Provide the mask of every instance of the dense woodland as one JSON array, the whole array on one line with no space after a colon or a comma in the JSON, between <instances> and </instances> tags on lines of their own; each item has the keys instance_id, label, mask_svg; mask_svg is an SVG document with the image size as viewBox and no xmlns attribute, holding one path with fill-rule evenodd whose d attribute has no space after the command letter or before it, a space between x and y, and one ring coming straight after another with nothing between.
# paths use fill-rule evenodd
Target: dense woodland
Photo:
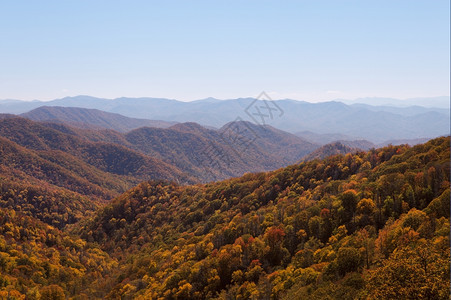
<instances>
[{"instance_id":1,"label":"dense woodland","mask_svg":"<svg viewBox=\"0 0 451 300\"><path fill-rule=\"evenodd\" d=\"M248 174L241 177L207 184L182 185L169 181L146 181L106 203L101 199L106 195L118 194L120 190L99 185L87 194L76 190L77 180L87 179L71 166L62 167L63 158L48 171L41 159L51 160L50 150L31 149L6 139L0 145L1 156L0 195L0 299L64 299L68 297L79 299L98 298L121 299L443 299L449 299L450 167L450 137L435 139L418 146L395 146L307 161L271 172ZM112 172L105 172L102 159L90 163L96 167L91 175L103 170L107 180L121 179L125 186L131 182ZM16 160L27 158L16 165L29 168L13 167ZM77 148L61 152L81 151Z\"/></svg>"},{"instance_id":2,"label":"dense woodland","mask_svg":"<svg viewBox=\"0 0 451 300\"><path fill-rule=\"evenodd\" d=\"M323 161L317 160L303 163L268 173L249 174L239 178L206 185L185 187L157 182L144 183L119 197L80 228L80 235L89 242L97 243L101 248L123 262L109 297L130 297L181 299L217 298L222 299L296 299L302 296L314 299L378 298L449 299L449 138L440 138L415 147L395 146L354 154L333 156Z\"/></svg>"},{"instance_id":3,"label":"dense woodland","mask_svg":"<svg viewBox=\"0 0 451 300\"><path fill-rule=\"evenodd\" d=\"M79 220L93 212L107 201L119 195L144 180L162 178L184 182L195 182L194 178L181 172L176 168L161 161L132 150L118 144L92 141L86 136L65 125L43 124L16 117L11 117L0 120L0 207L12 209L43 221L60 229Z\"/></svg>"},{"instance_id":4,"label":"dense woodland","mask_svg":"<svg viewBox=\"0 0 451 300\"><path fill-rule=\"evenodd\" d=\"M160 179L175 181L181 184L215 181L240 176L247 172L256 172L273 170L296 162L320 146L293 135L269 126L261 126L247 122L232 122L217 130L205 128L195 123L176 124L168 128L143 127L124 133L112 130L86 129L76 128L60 122L37 122L11 115L0 115L0 140L20 146L40 157L41 162L45 165L56 165L87 179L90 184L97 185L117 195L145 180ZM18 164L17 167L23 167L31 164ZM74 185L79 187L88 183Z\"/></svg>"}]
</instances>

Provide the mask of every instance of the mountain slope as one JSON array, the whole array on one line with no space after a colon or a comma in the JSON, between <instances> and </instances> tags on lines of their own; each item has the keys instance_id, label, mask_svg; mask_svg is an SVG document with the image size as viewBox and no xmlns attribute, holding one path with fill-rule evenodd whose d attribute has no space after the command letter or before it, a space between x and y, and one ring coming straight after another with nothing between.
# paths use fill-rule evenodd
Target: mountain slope
<instances>
[{"instance_id":1,"label":"mountain slope","mask_svg":"<svg viewBox=\"0 0 451 300\"><path fill-rule=\"evenodd\" d=\"M181 182L195 182L195 178L184 174L176 168L156 159L119 145L100 142L95 143L71 134L63 132L39 123L16 117L0 120L0 189L2 193L0 197L0 207L8 208L17 210L60 228L76 222L96 209L106 200L110 199L144 180L153 179L177 180ZM68 131L72 130L67 127L63 127Z\"/></svg>"},{"instance_id":2,"label":"mountain slope","mask_svg":"<svg viewBox=\"0 0 451 300\"><path fill-rule=\"evenodd\" d=\"M47 151L53 151L71 156L71 159L79 160L102 171L117 175L127 176L129 175L172 180L178 178L183 179L183 174L175 168L165 163L127 148L123 146L115 144L102 142L92 142L85 139L81 136L70 134L56 129L41 123L34 122L20 118L0 120L0 135L28 149L36 151L44 151L42 156L45 156ZM59 160L58 155L52 154L47 157L64 163L64 159ZM63 127L65 130L70 131L71 128Z\"/></svg>"},{"instance_id":3,"label":"mountain slope","mask_svg":"<svg viewBox=\"0 0 451 300\"><path fill-rule=\"evenodd\" d=\"M99 292L99 287L106 288L102 285L102 281L117 267L117 262L109 257L106 253L78 238L71 236L28 216L23 215L12 210L0 208L0 297L4 299L66 299L66 297L78 297L82 299L100 299L103 293Z\"/></svg>"},{"instance_id":4,"label":"mountain slope","mask_svg":"<svg viewBox=\"0 0 451 300\"><path fill-rule=\"evenodd\" d=\"M126 134L127 141L137 149L146 154L151 155L174 165L183 170L198 177L208 181L222 179L235 176L239 176L247 172L252 172L275 169L284 165L283 159L275 157L271 160L272 154L269 158L266 152L256 147L248 147L234 143L229 144L223 141L218 132L211 130L206 130L206 132L188 132L175 129L140 128L132 131Z\"/></svg>"},{"instance_id":5,"label":"mountain slope","mask_svg":"<svg viewBox=\"0 0 451 300\"><path fill-rule=\"evenodd\" d=\"M0 135L30 150L40 151L39 156L63 166L79 175L87 176L79 172L77 166L84 165L81 169L94 168L99 171L127 177L127 182L152 178L175 180L180 182L209 181L239 176L247 172L253 172L273 170L295 162L304 155L314 150L317 146L288 133L267 126L263 127L246 122L230 123L219 131L205 128L195 123L178 124L168 128L145 127L136 129L124 134L111 130L76 129L63 124L35 122L19 118L6 118L0 121ZM249 137L239 127L251 128L254 135ZM100 178L86 177L93 183L100 183ZM252 144L243 143L243 139L254 139Z\"/></svg>"},{"instance_id":6,"label":"mountain slope","mask_svg":"<svg viewBox=\"0 0 451 300\"><path fill-rule=\"evenodd\" d=\"M83 128L97 127L101 128L110 129L121 132L126 132L137 128L146 126L151 127L166 128L175 124L175 122L157 121L153 120L139 119L126 117L119 114L111 113L94 109L87 109L75 107L42 106L26 113L21 114L22 117L35 121L48 121L65 123L72 126Z\"/></svg>"},{"instance_id":7,"label":"mountain slope","mask_svg":"<svg viewBox=\"0 0 451 300\"><path fill-rule=\"evenodd\" d=\"M67 224L73 224L85 217L91 214L103 204L98 195L89 197L83 194L92 190L98 194L106 193L105 198L114 196L114 193L109 194L104 190L80 178L71 178L64 173L68 178L61 178L60 174L56 171L50 180L37 175L29 175L25 172L12 167L4 166L3 161L0 165L0 207L14 210L35 218L60 229L64 228ZM79 192L71 190L74 186L66 187L61 187L61 182L67 182L71 180L75 183L81 184L78 186L84 190ZM55 180L54 176L59 176L56 186L50 182ZM40 166L34 166L35 170Z\"/></svg>"},{"instance_id":8,"label":"mountain slope","mask_svg":"<svg viewBox=\"0 0 451 300\"><path fill-rule=\"evenodd\" d=\"M168 129L142 128L131 131L125 135L127 141L136 149L144 153L151 155L176 166L180 169L205 180L215 180L242 175L246 172L256 172L276 169L295 162L307 153L313 151L317 146L288 133L269 127L260 126L247 122L235 122L224 125L219 131L207 129L195 123L186 123L174 125Z\"/></svg>"},{"instance_id":9,"label":"mountain slope","mask_svg":"<svg viewBox=\"0 0 451 300\"><path fill-rule=\"evenodd\" d=\"M305 298L320 299L327 295L333 299L376 298L422 298L447 299L449 295L449 221L450 137L435 139L418 146L394 146L353 154L333 156L326 159L306 162L268 173L248 174L242 177L205 185L183 186L161 182L145 182L120 196L90 219L80 224L77 230L85 240L97 243L112 256L120 258L120 271L111 278L112 289L105 291L110 298L142 298L222 299L254 297L261 299L292 299Z\"/></svg>"},{"instance_id":10,"label":"mountain slope","mask_svg":"<svg viewBox=\"0 0 451 300\"><path fill-rule=\"evenodd\" d=\"M196 123L180 123L165 129L145 127L136 129L124 134L108 130L77 130L74 134L96 142L105 142L118 144L161 160L176 167L185 172L193 175L201 181L209 181L239 176L247 172L255 172L276 169L295 162L306 153L310 152L318 146L296 137L291 134L269 127L264 127L246 122L233 122L218 130L208 129ZM250 129L252 134L242 130L241 127ZM47 126L57 127L57 125L48 124Z\"/></svg>"},{"instance_id":11,"label":"mountain slope","mask_svg":"<svg viewBox=\"0 0 451 300\"><path fill-rule=\"evenodd\" d=\"M237 122L232 122L225 125L218 131L226 137L227 137L229 131L232 131L231 137L242 136L257 146L269 153L277 157L282 158L286 164L291 164L299 160L300 158L318 148L317 144L312 143L305 139L300 138L292 134L280 130L268 125L261 126L250 122L242 121Z\"/></svg>"}]
</instances>

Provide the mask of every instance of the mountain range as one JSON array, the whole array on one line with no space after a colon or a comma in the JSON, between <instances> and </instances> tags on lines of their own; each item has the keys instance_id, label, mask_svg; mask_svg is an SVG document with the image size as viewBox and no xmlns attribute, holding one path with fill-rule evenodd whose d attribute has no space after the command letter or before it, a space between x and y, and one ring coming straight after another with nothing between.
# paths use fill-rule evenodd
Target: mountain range
<instances>
[{"instance_id":1,"label":"mountain range","mask_svg":"<svg viewBox=\"0 0 451 300\"><path fill-rule=\"evenodd\" d=\"M203 127L196 123L178 123L166 128L142 127L125 132L116 131L108 128L130 128L138 124L153 124L145 120L138 120L114 114L88 109L53 107L41 107L20 116L0 114L0 139L1 151L0 166L4 175L2 185L5 192L14 186L27 191L23 199L14 197L7 207L19 209L39 219L59 227L75 222L96 209L103 201L111 199L142 181L152 179L163 179L185 184L213 181L240 176L246 173L274 170L301 161L325 158L330 155L352 153L375 148L376 144L363 140L346 141L342 140L322 145L280 130L268 125L258 125L245 121L230 122L217 130ZM44 202L57 197L65 200L54 208L60 212L72 207L62 220L58 214L43 216L39 209L40 202L35 199L42 196ZM33 121L22 117L37 119L42 117L42 121ZM6 174L11 174L15 180L10 180ZM84 122L78 122L81 114ZM49 114L55 118L48 118Z\"/></svg>"},{"instance_id":2,"label":"mountain range","mask_svg":"<svg viewBox=\"0 0 451 300\"><path fill-rule=\"evenodd\" d=\"M218 130L205 128L195 123L180 123L167 128L143 127L124 133L108 129L76 128L60 122L38 122L11 115L3 115L0 119L0 137L5 138L4 142L12 145L7 152L15 156L20 154L22 150L46 161L48 165L55 165L76 174L91 184L100 185L116 192L121 192L132 184L151 178L173 180L182 183L209 181L239 176L247 172L253 172L273 170L295 162L320 146L288 133L269 126L259 126L246 121L230 122ZM87 192L90 188L84 187L80 182L74 185ZM120 189L113 188L117 180L121 181ZM17 164L21 169L28 164ZM102 196L108 198L112 195L106 193ZM40 174L49 181L45 174Z\"/></svg>"},{"instance_id":3,"label":"mountain range","mask_svg":"<svg viewBox=\"0 0 451 300\"><path fill-rule=\"evenodd\" d=\"M86 109L74 107L62 107L42 106L31 111L20 115L25 118L36 121L53 122L59 122L76 127L83 128L89 128L94 129L99 128L110 129L121 132L127 132L134 129L142 127L168 128L178 122L169 122L158 120L151 120L126 117L119 114L106 112L95 109Z\"/></svg>"},{"instance_id":4,"label":"mountain range","mask_svg":"<svg viewBox=\"0 0 451 300\"><path fill-rule=\"evenodd\" d=\"M219 128L232 121L241 120L253 122L262 125L270 125L278 129L293 133L309 131L319 134L338 134L352 137L352 139L364 139L377 144L388 140L430 138L449 134L450 122L449 109L416 106L404 107L374 106L363 104L346 104L336 101L317 103L289 100L265 101L252 98L242 98L230 100L219 100L211 98L189 102L157 98L129 98L105 99L86 96L77 96L48 101L33 101L29 102L13 100L6 100L0 101L0 112L17 114L24 113L42 106L53 106L74 107L96 109L129 117L152 120L161 120L167 122L195 122L203 126ZM167 123L161 123L160 127L165 127Z\"/></svg>"},{"instance_id":5,"label":"mountain range","mask_svg":"<svg viewBox=\"0 0 451 300\"><path fill-rule=\"evenodd\" d=\"M127 128L139 124L109 113L80 109L52 108L52 115L60 116L51 120L39 109L24 116L46 116L41 122L10 114L0 115L0 297L11 299L159 299L233 299L237 298L278 299L321 299L325 296L335 299L378 298L384 299L426 295L433 299L449 299L449 137L436 138L418 146L398 145L375 149L370 141L362 140L333 142L322 146L271 126L240 120L227 123L218 129L207 128L192 122L178 123L166 128L147 127ZM124 123L123 132L110 129L121 125L118 119ZM104 117L100 122L95 123L97 113ZM74 121L84 115L83 123Z\"/></svg>"}]
</instances>

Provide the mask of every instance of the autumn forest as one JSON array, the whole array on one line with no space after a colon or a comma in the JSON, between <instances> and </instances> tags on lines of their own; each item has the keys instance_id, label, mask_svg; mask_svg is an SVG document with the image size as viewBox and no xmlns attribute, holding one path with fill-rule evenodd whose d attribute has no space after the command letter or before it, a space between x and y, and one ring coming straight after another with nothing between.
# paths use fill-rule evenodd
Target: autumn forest
<instances>
[{"instance_id":1,"label":"autumn forest","mask_svg":"<svg viewBox=\"0 0 451 300\"><path fill-rule=\"evenodd\" d=\"M413 146L401 144L363 150L334 143L305 159L291 158L299 161L273 171L257 172L258 168L276 169L274 165L254 165L254 172L231 178L235 171L244 173L247 164L238 160L236 154L220 143L215 132L190 123L169 129L145 129L126 134L107 129L78 128L58 123L32 121L10 115L2 115L0 126L0 299L404 299L449 299L450 271L450 138L441 137ZM280 154L298 140L267 127L267 139L248 156L263 157L265 147ZM235 164L219 166L200 165L194 160L196 151L213 142ZM169 156L167 146L172 137L174 152ZM306 143L302 154L312 150L311 144ZM215 175L228 179L212 180Z\"/></svg>"},{"instance_id":2,"label":"autumn forest","mask_svg":"<svg viewBox=\"0 0 451 300\"><path fill-rule=\"evenodd\" d=\"M0 0L0 300L451 300L451 195L450 0L309 1L241 0L154 1Z\"/></svg>"}]
</instances>

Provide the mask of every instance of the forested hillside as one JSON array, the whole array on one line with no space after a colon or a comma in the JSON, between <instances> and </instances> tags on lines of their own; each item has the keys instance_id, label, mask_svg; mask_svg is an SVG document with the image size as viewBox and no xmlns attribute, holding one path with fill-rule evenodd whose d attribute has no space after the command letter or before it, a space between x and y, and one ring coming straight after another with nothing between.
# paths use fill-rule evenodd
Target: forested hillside
<instances>
[{"instance_id":1,"label":"forested hillside","mask_svg":"<svg viewBox=\"0 0 451 300\"><path fill-rule=\"evenodd\" d=\"M0 211L0 296L9 299L63 299L70 297L77 299L235 299L356 299L449 299L449 257L450 137L436 139L415 147L395 146L352 154L330 156L322 161L317 159L271 172L252 174L215 183L184 186L164 181L147 181L126 192L102 208L93 198L47 182L48 178L29 175L30 170L15 169L13 153L24 151L19 157L31 157L33 164L39 166L37 155L10 141L2 142L2 159L7 162L2 165ZM98 211L90 218L86 208Z\"/></svg>"},{"instance_id":2,"label":"forested hillside","mask_svg":"<svg viewBox=\"0 0 451 300\"><path fill-rule=\"evenodd\" d=\"M185 186L161 182L146 182L123 194L91 218L82 222L75 231L89 243L95 242L105 251L119 260L120 267L105 281L114 288L104 291L109 298L222 299L346 299L357 298L380 299L449 299L449 257L450 137L436 139L419 146L391 146L367 152L333 156L323 160L314 160L267 173L249 174L242 177L205 185Z\"/></svg>"},{"instance_id":3,"label":"forested hillside","mask_svg":"<svg viewBox=\"0 0 451 300\"><path fill-rule=\"evenodd\" d=\"M0 207L12 209L19 211L59 228L63 228L66 224L72 224L99 208L102 203L115 197L144 180L164 178L181 182L196 182L194 178L181 172L177 168L151 157L117 144L101 142L93 142L78 136L68 127L58 125L60 130L35 122L20 118L7 118L0 121Z\"/></svg>"},{"instance_id":4,"label":"forested hillside","mask_svg":"<svg viewBox=\"0 0 451 300\"><path fill-rule=\"evenodd\" d=\"M247 122L233 122L218 130L207 129L195 123L178 124L168 128L143 127L125 133L109 130L80 129L59 123L36 122L4 114L0 121L0 136L33 152L42 159L49 161L85 178L93 185L108 185L107 189L116 192L122 192L144 180L155 179L173 180L183 184L189 183L214 181L242 175L247 172L270 171L294 163L318 147L318 146L293 135L268 126L263 127Z\"/></svg>"},{"instance_id":5,"label":"forested hillside","mask_svg":"<svg viewBox=\"0 0 451 300\"><path fill-rule=\"evenodd\" d=\"M44 123L35 122L20 118L8 118L0 121L0 136L4 137L30 150L37 151L42 156L50 160L54 160L60 163L67 163L67 167L71 168L75 168L81 163L73 164L67 162L71 159L75 159L80 160L82 165L87 164L101 171L117 175L127 176L128 175L162 179L175 180L183 176L179 170L163 162L132 150L126 147L114 143L100 142L92 142L86 139L83 135L83 131L79 131L77 135L70 127L64 126L51 127ZM63 159L60 159L60 155L67 156ZM66 157L71 155L73 158Z\"/></svg>"},{"instance_id":6,"label":"forested hillside","mask_svg":"<svg viewBox=\"0 0 451 300\"><path fill-rule=\"evenodd\" d=\"M318 146L293 135L268 126L261 126L248 122L239 122L229 123L217 131L205 128L195 123L185 123L175 125L167 129L153 128L140 128L125 134L125 138L131 145L130 147L174 165L181 170L197 177L200 181L205 182L240 176L247 172L253 172L273 170L296 162L305 155L313 151Z\"/></svg>"},{"instance_id":7,"label":"forested hillside","mask_svg":"<svg viewBox=\"0 0 451 300\"><path fill-rule=\"evenodd\" d=\"M76 237L72 237L31 217L24 216L12 210L0 208L0 299L65 299L70 296L80 299L101 298L107 287L103 285L104 280L117 266L117 261L110 258L108 254Z\"/></svg>"}]
</instances>

